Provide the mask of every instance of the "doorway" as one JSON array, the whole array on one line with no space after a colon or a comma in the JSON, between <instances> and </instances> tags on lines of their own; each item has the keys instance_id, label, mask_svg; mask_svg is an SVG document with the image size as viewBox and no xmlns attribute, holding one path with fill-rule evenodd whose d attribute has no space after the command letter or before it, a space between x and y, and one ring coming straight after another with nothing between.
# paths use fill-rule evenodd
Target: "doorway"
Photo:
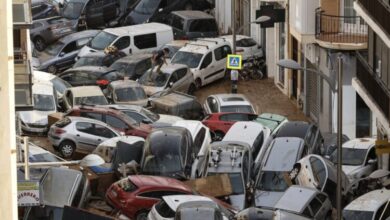
<instances>
[{"instance_id":1,"label":"doorway","mask_svg":"<svg viewBox=\"0 0 390 220\"><path fill-rule=\"evenodd\" d=\"M295 99L297 99L298 85L298 70L293 70L292 73L292 97ZM292 39L292 59L297 62L299 62L298 57L299 52L298 49L298 42L293 36Z\"/></svg>"},{"instance_id":2,"label":"doorway","mask_svg":"<svg viewBox=\"0 0 390 220\"><path fill-rule=\"evenodd\" d=\"M364 101L359 95L360 94L356 93L356 138L366 137L370 137L371 135L371 111L368 107Z\"/></svg>"}]
</instances>

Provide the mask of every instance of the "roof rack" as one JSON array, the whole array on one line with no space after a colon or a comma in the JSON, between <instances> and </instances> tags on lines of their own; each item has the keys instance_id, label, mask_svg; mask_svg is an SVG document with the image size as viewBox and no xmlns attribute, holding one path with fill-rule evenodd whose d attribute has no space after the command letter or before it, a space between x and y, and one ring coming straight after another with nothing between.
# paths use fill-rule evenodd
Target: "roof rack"
<instances>
[{"instance_id":1,"label":"roof rack","mask_svg":"<svg viewBox=\"0 0 390 220\"><path fill-rule=\"evenodd\" d=\"M199 44L193 43L188 42L190 43L185 43L185 46L189 45L200 46L206 47L208 49L210 48L206 45Z\"/></svg>"},{"instance_id":2,"label":"roof rack","mask_svg":"<svg viewBox=\"0 0 390 220\"><path fill-rule=\"evenodd\" d=\"M199 41L214 42L216 44L217 44L221 41L210 39L199 38L195 40ZM227 40L222 38L221 40L223 40L225 42ZM220 39L219 37L218 39Z\"/></svg>"},{"instance_id":3,"label":"roof rack","mask_svg":"<svg viewBox=\"0 0 390 220\"><path fill-rule=\"evenodd\" d=\"M212 162L209 163L209 167L211 167L213 165L214 167L218 167L220 165L230 165L233 167L234 167L237 161L238 156L242 156L242 152L241 151L239 152L235 146L231 152L230 157L231 161L230 163L224 162L221 163L221 152L223 151L221 147L220 146L217 150L215 157L213 157L214 155L213 151L211 151L211 158ZM238 163L238 167L241 167L241 163Z\"/></svg>"}]
</instances>

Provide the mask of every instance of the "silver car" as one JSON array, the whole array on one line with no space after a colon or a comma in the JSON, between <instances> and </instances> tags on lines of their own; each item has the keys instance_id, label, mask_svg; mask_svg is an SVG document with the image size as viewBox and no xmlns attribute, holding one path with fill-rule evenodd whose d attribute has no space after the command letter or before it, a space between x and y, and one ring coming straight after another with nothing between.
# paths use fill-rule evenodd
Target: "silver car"
<instances>
[{"instance_id":1,"label":"silver car","mask_svg":"<svg viewBox=\"0 0 390 220\"><path fill-rule=\"evenodd\" d=\"M108 125L100 121L92 119L80 117L67 117L63 119L52 125L48 133L48 137L55 149L59 151L61 155L65 158L70 158L76 150L81 150L85 151L89 153L93 151L100 143L114 137L122 136L120 134Z\"/></svg>"},{"instance_id":2,"label":"silver car","mask_svg":"<svg viewBox=\"0 0 390 220\"><path fill-rule=\"evenodd\" d=\"M145 107L148 105L148 98L143 88L137 82L129 80L118 80L110 83L104 91L105 94L107 98L111 103L120 104L125 104L136 105L140 106Z\"/></svg>"},{"instance_id":3,"label":"silver car","mask_svg":"<svg viewBox=\"0 0 390 220\"><path fill-rule=\"evenodd\" d=\"M51 18L42 19L33 21L32 29L30 29L30 37L34 43L35 49L39 51L43 51L46 47L48 45L54 42L60 38L66 35L76 32L75 28L72 27L72 22L66 18L60 17L53 17Z\"/></svg>"},{"instance_id":4,"label":"silver car","mask_svg":"<svg viewBox=\"0 0 390 220\"><path fill-rule=\"evenodd\" d=\"M154 94L165 91L177 91L187 93L191 95L195 92L196 88L194 81L193 75L189 68L185 65L179 64L170 64L166 65L163 65L159 73L154 70L153 71L150 69L146 71L138 81L143 87L145 91L148 96L152 96Z\"/></svg>"}]
</instances>

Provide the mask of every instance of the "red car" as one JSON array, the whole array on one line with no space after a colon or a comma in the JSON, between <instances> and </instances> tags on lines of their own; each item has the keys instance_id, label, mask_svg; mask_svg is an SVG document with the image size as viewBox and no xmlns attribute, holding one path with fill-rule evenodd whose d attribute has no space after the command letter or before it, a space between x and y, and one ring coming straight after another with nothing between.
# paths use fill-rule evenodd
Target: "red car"
<instances>
[{"instance_id":1,"label":"red car","mask_svg":"<svg viewBox=\"0 0 390 220\"><path fill-rule=\"evenodd\" d=\"M208 127L214 134L213 136L213 140L221 140L234 123L238 121L252 121L258 117L256 114L246 113L214 113L204 117L206 118L202 121L204 125Z\"/></svg>"},{"instance_id":2,"label":"red car","mask_svg":"<svg viewBox=\"0 0 390 220\"><path fill-rule=\"evenodd\" d=\"M120 132L124 132L124 135L137 136L144 138L146 138L151 131L152 131L152 127L149 125L137 122L122 112L118 110L104 107L84 106L75 107L68 112L65 116L77 116L90 118L98 120L104 122Z\"/></svg>"},{"instance_id":3,"label":"red car","mask_svg":"<svg viewBox=\"0 0 390 220\"><path fill-rule=\"evenodd\" d=\"M116 209L121 211L125 215L131 219L135 220L142 219L146 219L148 213L154 204L158 203L163 196L189 194L194 194L190 187L175 179L165 177L138 175L133 175L116 182L112 184L106 193L106 199L108 203Z\"/></svg>"}]
</instances>

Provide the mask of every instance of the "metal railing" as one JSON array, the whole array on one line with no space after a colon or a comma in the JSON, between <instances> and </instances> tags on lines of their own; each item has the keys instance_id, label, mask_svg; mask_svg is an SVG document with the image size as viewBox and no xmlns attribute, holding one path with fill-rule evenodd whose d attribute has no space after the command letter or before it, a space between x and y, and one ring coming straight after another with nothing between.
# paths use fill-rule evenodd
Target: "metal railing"
<instances>
[{"instance_id":1,"label":"metal railing","mask_svg":"<svg viewBox=\"0 0 390 220\"><path fill-rule=\"evenodd\" d=\"M339 16L329 15L325 14L321 8L317 8L316 13L315 24L316 22L315 31L315 35L316 39L329 42L336 43L345 43L349 44L352 43L356 44L367 43L368 39L368 27L364 20L358 16Z\"/></svg>"},{"instance_id":2,"label":"metal railing","mask_svg":"<svg viewBox=\"0 0 390 220\"><path fill-rule=\"evenodd\" d=\"M356 52L357 61L356 59L356 76L358 80L362 83L366 90L372 98L376 103L382 112L386 117L389 122L390 120L390 91L386 87L379 77L366 62L363 56Z\"/></svg>"},{"instance_id":3,"label":"metal railing","mask_svg":"<svg viewBox=\"0 0 390 220\"><path fill-rule=\"evenodd\" d=\"M389 20L390 16L390 6L388 1L380 0L356 0L357 4L358 4L364 8L365 10L369 15L375 22L375 23L381 27L383 31L390 35L390 24Z\"/></svg>"}]
</instances>

